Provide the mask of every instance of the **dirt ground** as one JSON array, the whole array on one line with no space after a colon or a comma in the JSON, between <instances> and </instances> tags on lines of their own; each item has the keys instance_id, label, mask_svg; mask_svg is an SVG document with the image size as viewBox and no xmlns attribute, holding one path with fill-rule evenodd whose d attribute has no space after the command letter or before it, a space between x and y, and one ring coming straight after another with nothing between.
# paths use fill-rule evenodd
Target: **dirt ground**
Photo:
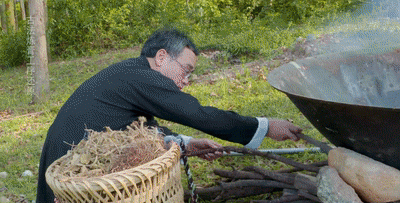
<instances>
[{"instance_id":1,"label":"dirt ground","mask_svg":"<svg viewBox=\"0 0 400 203\"><path fill-rule=\"evenodd\" d=\"M269 71L291 61L295 61L297 60L315 56L321 53L320 47L327 44L334 43L340 43L331 35L322 35L317 38L311 35L306 39L302 38L298 38L296 43L292 48L282 47L278 50L279 54L271 60L267 60L261 59L246 63L242 64L239 59L232 57L227 60L233 65L222 69L213 73L206 72L205 74L199 75L194 75L190 78L192 83L212 83L219 79L228 78L235 78L238 71L243 74L245 69L250 69L250 75L255 77L264 75L263 72L264 67L268 68ZM201 55L212 60L214 62L223 60L220 56L222 52L217 50L207 50L205 51L201 51Z\"/></svg>"}]
</instances>

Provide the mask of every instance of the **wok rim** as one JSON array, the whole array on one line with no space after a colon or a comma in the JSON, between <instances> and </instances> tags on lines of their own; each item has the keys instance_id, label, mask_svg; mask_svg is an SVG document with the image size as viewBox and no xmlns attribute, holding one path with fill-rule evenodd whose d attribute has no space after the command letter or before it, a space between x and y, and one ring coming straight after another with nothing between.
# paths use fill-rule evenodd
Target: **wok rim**
<instances>
[{"instance_id":1,"label":"wok rim","mask_svg":"<svg viewBox=\"0 0 400 203\"><path fill-rule=\"evenodd\" d=\"M272 81L274 80L277 81L274 77L282 77L278 74L278 70L283 67L291 65L290 63L293 62L298 63L302 61L317 60L320 58L333 57L337 57L348 58L352 56L373 55L381 55L394 52L400 53L400 43L399 45L395 45L384 47L392 51L387 51L383 53L366 52L362 49L350 51L346 51L338 53L323 54L321 55L313 56L302 59L300 59L283 64L276 68L275 68L268 73L267 82L275 89L287 95L292 95L297 97L319 101L329 103L343 105L348 105L356 107L368 108L385 110L392 111L400 111L400 107L392 108L381 106L375 106L356 104L354 103L340 102L329 100L323 100L318 98L312 97L308 97L294 93L291 93L278 88L276 84L274 85Z\"/></svg>"}]
</instances>

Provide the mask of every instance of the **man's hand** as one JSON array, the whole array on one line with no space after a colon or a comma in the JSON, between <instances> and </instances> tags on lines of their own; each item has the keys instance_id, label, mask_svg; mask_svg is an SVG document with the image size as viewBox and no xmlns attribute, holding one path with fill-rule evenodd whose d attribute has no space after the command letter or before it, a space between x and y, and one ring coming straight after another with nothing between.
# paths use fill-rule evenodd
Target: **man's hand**
<instances>
[{"instance_id":1,"label":"man's hand","mask_svg":"<svg viewBox=\"0 0 400 203\"><path fill-rule=\"evenodd\" d=\"M192 138L189 143L186 147L186 153L190 154L191 153L198 151L207 149L220 148L222 147L222 145L210 140L206 139L196 139ZM213 153L202 154L197 156L199 157L206 160L211 161L222 156L223 154L223 152L217 151Z\"/></svg>"},{"instance_id":2,"label":"man's hand","mask_svg":"<svg viewBox=\"0 0 400 203\"><path fill-rule=\"evenodd\" d=\"M278 141L282 141L285 140L290 139L294 141L298 141L300 138L295 135L301 133L302 129L292 124L291 122L284 120L269 119L269 127L268 132L266 136Z\"/></svg>"}]
</instances>

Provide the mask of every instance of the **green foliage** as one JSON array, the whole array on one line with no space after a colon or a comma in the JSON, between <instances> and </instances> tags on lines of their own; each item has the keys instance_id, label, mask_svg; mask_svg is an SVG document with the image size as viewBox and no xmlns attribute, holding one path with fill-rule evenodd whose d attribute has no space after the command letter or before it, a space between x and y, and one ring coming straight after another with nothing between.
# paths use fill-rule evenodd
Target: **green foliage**
<instances>
[{"instance_id":1,"label":"green foliage","mask_svg":"<svg viewBox=\"0 0 400 203\"><path fill-rule=\"evenodd\" d=\"M48 0L48 37L52 58L64 58L95 54L108 49L116 49L129 47L143 43L153 31L165 25L174 26L188 33L195 41L200 49L218 49L227 51L234 55L253 53L261 54L268 57L279 47L291 45L297 37L313 33L316 25L327 20L330 15L351 9L364 0L228 0L126 0L113 1L103 0ZM7 59L14 62L7 62L10 67L23 63L23 57L16 57L16 53L22 52L23 47L18 47L19 52L14 51L6 46L1 46L0 51ZM22 46L21 40L23 29L16 36L9 34L2 35L2 44L7 45L17 41Z\"/></svg>"},{"instance_id":2,"label":"green foliage","mask_svg":"<svg viewBox=\"0 0 400 203\"><path fill-rule=\"evenodd\" d=\"M300 22L304 22L311 18L323 18L329 13L335 13L332 11L345 11L349 9L355 8L355 6L365 1L366 0L275 0L271 1L269 8L273 11L279 13L279 15L283 20L288 22L292 21L297 23Z\"/></svg>"},{"instance_id":3,"label":"green foliage","mask_svg":"<svg viewBox=\"0 0 400 203\"><path fill-rule=\"evenodd\" d=\"M49 27L52 54L63 57L74 56L95 53L98 49L123 48L144 42L149 35L156 29L164 25L172 25L189 33L195 40L200 48L204 49L212 47L228 51L235 55L253 52L267 55L280 46L289 46L296 37L305 33L292 32L289 27L301 24L310 25L309 19L323 17L326 13L345 10L363 0L280 0L269 1L255 0L195 0L191 1L181 0L128 0L114 1L100 0L96 1L90 0L49 0Z\"/></svg>"},{"instance_id":4,"label":"green foliage","mask_svg":"<svg viewBox=\"0 0 400 203\"><path fill-rule=\"evenodd\" d=\"M60 108L74 91L86 80L111 64L139 55L139 49L126 49L95 56L91 58L79 58L71 60L49 63L49 74L51 85L49 96L49 101L43 104L37 104L29 105L31 97L26 94L26 73L24 67L17 67L13 69L0 70L0 155L0 170L8 173L9 177L0 182L8 189L0 192L0 196L12 197L12 195L24 194L30 201L35 199L36 193L39 160L42 146L48 129L54 120ZM201 104L212 106L227 110L232 110L246 116L264 116L280 118L290 118L298 125L304 129L304 133L320 140L324 138L318 132L296 108L284 94L275 90L261 77L251 77L251 70L246 69L242 74L238 73L234 79L221 79L212 84L196 83L185 88L184 91L198 98ZM252 165L260 166L274 170L287 167L286 165L274 162L258 157L245 156L247 157L224 157L210 163L195 157L190 158L191 168L194 175L195 183L199 186L210 186L220 179L212 173L212 168L218 168L231 170L231 167L239 168ZM224 141L189 127L163 120L160 120L160 124L168 127L173 131L197 138L206 138L214 140L223 145L241 146L241 145ZM261 147L266 148L312 147L302 141L295 143L290 141L276 142L266 138ZM287 155L291 158L304 163L314 162L326 159L326 155L320 154L306 154ZM211 60L200 56L200 61L203 68L195 73L199 75L212 68ZM21 174L26 170L32 170L34 177L22 177ZM182 170L183 185L186 185L186 176ZM264 68L265 77L269 71Z\"/></svg>"},{"instance_id":5,"label":"green foliage","mask_svg":"<svg viewBox=\"0 0 400 203\"><path fill-rule=\"evenodd\" d=\"M28 56L27 33L24 25L22 28L16 32L13 32L9 31L8 33L4 33L0 32L0 67L4 66L5 67L7 68L16 66L20 65L24 63L28 60L27 58Z\"/></svg>"},{"instance_id":6,"label":"green foliage","mask_svg":"<svg viewBox=\"0 0 400 203\"><path fill-rule=\"evenodd\" d=\"M282 93L272 88L265 80L260 77L250 77L250 70L245 69L243 74L237 73L235 78L225 78L217 81L213 84L194 84L183 89L183 91L192 95L197 98L202 105L207 106L211 106L222 109L231 110L245 116L265 116L269 118L292 119L295 124L303 128L305 134L309 135L319 140L324 139L286 96ZM236 157L226 156L216 160L211 163L196 157L191 157L189 161L195 184L200 187L208 187L216 184L223 179L213 174L213 169L221 169L230 170L235 169L240 170L247 166L259 166L271 170L277 170L285 168L291 168L286 165L272 160L268 160L260 157L244 156ZM242 147L242 145L222 140L196 130L189 127L160 119L159 123L176 132L197 138L205 138L216 141L224 146L233 146ZM276 149L285 148L314 147L302 141L294 142L289 140L281 142L278 142L268 138L263 140L260 149ZM302 154L281 155L303 163L309 163L326 160L327 156L321 153L300 153ZM186 174L182 173L183 185L187 186ZM247 198L248 202L251 200L263 199L260 197ZM213 202L211 201L201 201L198 202ZM267 67L263 71L267 73ZM241 200L236 201L241 203Z\"/></svg>"},{"instance_id":7,"label":"green foliage","mask_svg":"<svg viewBox=\"0 0 400 203\"><path fill-rule=\"evenodd\" d=\"M0 187L6 186L7 190L0 190L0 197L4 196L12 200L10 202L18 202L19 196L21 193L30 201L36 199L36 194L39 162L41 151L48 129L54 120L60 108L81 83L109 65L129 58L139 56L138 50L126 49L122 51L115 51L88 59L84 58L76 60L53 63L49 63L49 74L51 86L49 101L42 104L28 105L31 100L31 96L27 94L27 75L25 67L16 67L13 69L0 69L0 172L6 171L9 175L6 179L0 179ZM34 177L23 177L22 174L25 170L32 170Z\"/></svg>"}]
</instances>

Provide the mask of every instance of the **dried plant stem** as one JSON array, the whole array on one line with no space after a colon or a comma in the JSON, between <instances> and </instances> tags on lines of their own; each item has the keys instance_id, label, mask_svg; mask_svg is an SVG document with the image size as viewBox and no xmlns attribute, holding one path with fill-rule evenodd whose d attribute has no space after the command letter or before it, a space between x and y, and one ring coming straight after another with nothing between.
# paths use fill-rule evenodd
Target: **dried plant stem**
<instances>
[{"instance_id":1,"label":"dried plant stem","mask_svg":"<svg viewBox=\"0 0 400 203\"><path fill-rule=\"evenodd\" d=\"M279 161L289 165L291 165L297 168L301 168L301 169L313 172L318 172L319 168L314 166L303 164L281 156L272 153L266 152L261 152L259 151L246 148L239 148L231 146L227 146L222 148L214 149L210 149L198 151L188 154L183 154L186 156L197 156L202 154L211 153L218 151L224 152L231 152L231 151L244 154L260 156Z\"/></svg>"},{"instance_id":2,"label":"dried plant stem","mask_svg":"<svg viewBox=\"0 0 400 203\"><path fill-rule=\"evenodd\" d=\"M128 169L145 163L154 159L166 152L163 140L155 130L147 128L144 124L144 120L140 118L140 123L134 122L124 131L114 131L107 126L105 132L96 132L92 130L86 130L89 134L87 140L83 140L76 145L71 145L73 149L69 151L65 163L60 163L59 167L61 167L62 174L59 174L65 179L76 177L86 177L93 176L93 174L102 175Z\"/></svg>"}]
</instances>

